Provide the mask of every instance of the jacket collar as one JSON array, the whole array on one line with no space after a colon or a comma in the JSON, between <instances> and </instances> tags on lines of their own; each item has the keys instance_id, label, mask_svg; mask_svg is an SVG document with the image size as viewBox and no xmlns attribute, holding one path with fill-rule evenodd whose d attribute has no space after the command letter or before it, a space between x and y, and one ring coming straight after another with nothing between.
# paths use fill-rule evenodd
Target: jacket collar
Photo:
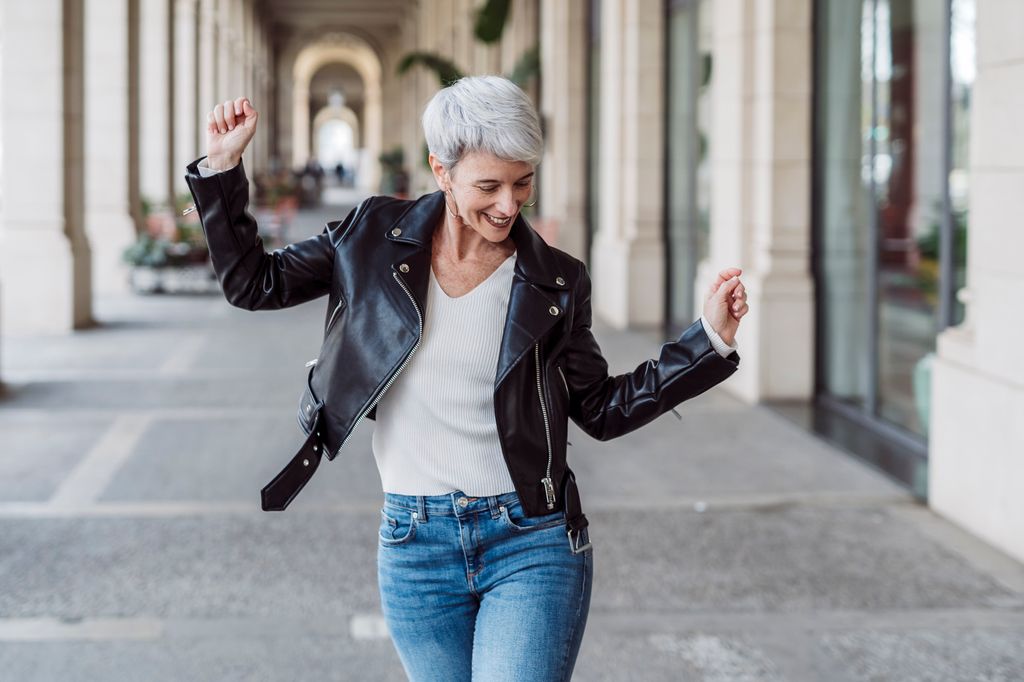
<instances>
[{"instance_id":1,"label":"jacket collar","mask_svg":"<svg viewBox=\"0 0 1024 682\"><path fill-rule=\"evenodd\" d=\"M509 234L516 246L516 272L532 284L554 290L567 290L569 280L562 271L553 250L534 230L519 212ZM444 193L439 190L419 198L391 225L386 228L386 236L390 241L413 244L425 249L429 247L433 233L445 210Z\"/></svg>"}]
</instances>

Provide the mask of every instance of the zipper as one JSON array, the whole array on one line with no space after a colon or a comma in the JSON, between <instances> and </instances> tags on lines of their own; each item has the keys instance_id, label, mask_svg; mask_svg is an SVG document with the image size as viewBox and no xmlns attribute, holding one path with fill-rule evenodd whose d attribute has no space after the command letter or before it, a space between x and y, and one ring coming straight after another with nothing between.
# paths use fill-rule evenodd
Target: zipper
<instances>
[{"instance_id":1,"label":"zipper","mask_svg":"<svg viewBox=\"0 0 1024 682\"><path fill-rule=\"evenodd\" d=\"M561 378L563 384L565 388L567 396L571 396L567 382L564 374L560 366L556 364L556 368Z\"/></svg>"},{"instance_id":2,"label":"zipper","mask_svg":"<svg viewBox=\"0 0 1024 682\"><path fill-rule=\"evenodd\" d=\"M540 401L547 445L548 457L545 477L541 479L545 492L546 501L548 509L553 509L555 501L555 493L553 483L551 477L551 471L553 454L548 414L544 397L541 372L540 355L539 342L535 344L535 351L536 373L538 394Z\"/></svg>"},{"instance_id":3,"label":"zipper","mask_svg":"<svg viewBox=\"0 0 1024 682\"><path fill-rule=\"evenodd\" d=\"M423 335L424 322L422 313L415 299L397 272L393 272L393 277L399 284L415 308L419 322L419 336L416 343L396 372L389 378L381 390L364 410L360 413L349 432L344 439L335 454L340 451L351 437L359 423L369 411L373 409L409 363L420 345Z\"/></svg>"},{"instance_id":4,"label":"zipper","mask_svg":"<svg viewBox=\"0 0 1024 682\"><path fill-rule=\"evenodd\" d=\"M334 310L333 310L328 322L325 332L325 336L329 333L334 322L336 316L342 307L345 299L340 299Z\"/></svg>"}]
</instances>

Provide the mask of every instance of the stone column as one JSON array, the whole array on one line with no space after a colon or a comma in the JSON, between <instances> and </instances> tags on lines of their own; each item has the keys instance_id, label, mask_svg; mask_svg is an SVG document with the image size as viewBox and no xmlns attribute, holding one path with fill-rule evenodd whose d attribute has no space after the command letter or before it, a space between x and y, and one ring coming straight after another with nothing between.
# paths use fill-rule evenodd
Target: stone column
<instances>
[{"instance_id":1,"label":"stone column","mask_svg":"<svg viewBox=\"0 0 1024 682\"><path fill-rule=\"evenodd\" d=\"M219 0L217 5L216 26L216 102L223 102L229 98L234 97L233 93L235 88L233 82L232 55L234 36L232 21L233 11L233 0Z\"/></svg>"},{"instance_id":2,"label":"stone column","mask_svg":"<svg viewBox=\"0 0 1024 682\"><path fill-rule=\"evenodd\" d=\"M5 284L0 293L0 306L5 334L61 332L91 324L91 254L84 228L83 105L84 18L81 0L38 0L32 3L4 0L0 4L0 129L0 196L4 210L0 214L0 270Z\"/></svg>"},{"instance_id":3,"label":"stone column","mask_svg":"<svg viewBox=\"0 0 1024 682\"><path fill-rule=\"evenodd\" d=\"M173 8L171 0L145 0L140 3L141 43L145 48L140 51L140 112L139 130L141 143L140 178L142 196L154 205L173 206L173 175L178 172L173 163L172 90L172 44Z\"/></svg>"},{"instance_id":4,"label":"stone column","mask_svg":"<svg viewBox=\"0 0 1024 682\"><path fill-rule=\"evenodd\" d=\"M601 228L593 240L594 306L597 313L615 327L652 326L662 322L664 302L664 251L662 231L663 179L663 5L656 0L611 0L602 3L602 167Z\"/></svg>"},{"instance_id":5,"label":"stone column","mask_svg":"<svg viewBox=\"0 0 1024 682\"><path fill-rule=\"evenodd\" d=\"M700 264L695 288L700 298L720 268L733 265L743 268L752 312L743 319L738 339L743 360L739 372L723 387L750 402L768 399L809 399L813 390L813 285L810 273L810 248L811 68L808 59L812 39L811 0L764 0L753 5L742 0L724 0L712 3L714 74L713 84L711 244L709 259Z\"/></svg>"},{"instance_id":6,"label":"stone column","mask_svg":"<svg viewBox=\"0 0 1024 682\"><path fill-rule=\"evenodd\" d=\"M266 49L266 36L262 16L256 11L254 21L254 63L253 74L254 80L252 96L255 105L261 114L256 135L257 144L256 151L256 165L264 170L269 169L270 150L268 144L269 138L267 134L270 124L270 95L268 87L268 63Z\"/></svg>"},{"instance_id":7,"label":"stone column","mask_svg":"<svg viewBox=\"0 0 1024 682\"><path fill-rule=\"evenodd\" d=\"M174 117L174 131L175 153L173 180L176 194L189 191L184 179L186 165L205 152L205 145L198 134L200 114L197 108L197 77L196 0L175 0L174 91L175 108ZM199 73L204 72L208 67L205 63Z\"/></svg>"},{"instance_id":8,"label":"stone column","mask_svg":"<svg viewBox=\"0 0 1024 682\"><path fill-rule=\"evenodd\" d=\"M198 29L198 82L199 122L201 126L201 130L205 130L206 116L222 98L217 89L217 43L216 36L217 0L200 0L199 6ZM201 136L201 139L205 139L205 134ZM204 148L200 153L206 153Z\"/></svg>"},{"instance_id":9,"label":"stone column","mask_svg":"<svg viewBox=\"0 0 1024 682\"><path fill-rule=\"evenodd\" d=\"M236 88L228 97L234 98L245 95L255 102L255 96L253 92L253 55L251 38L252 4L251 0L238 0L237 4L239 11L235 18L236 34L235 53L233 59L236 83ZM243 161L246 168L254 175L258 170L255 163L255 157L260 141L254 137L243 154ZM249 186L254 191L254 185Z\"/></svg>"},{"instance_id":10,"label":"stone column","mask_svg":"<svg viewBox=\"0 0 1024 682\"><path fill-rule=\"evenodd\" d=\"M586 7L584 3L562 2L549 2L541 4L541 69L543 76L541 84L541 113L546 127L546 153L540 169L539 202L543 217L552 221L556 245L579 258L585 259L586 233L585 215L586 193L586 126L582 125L586 117L586 70L588 57L586 43Z\"/></svg>"},{"instance_id":11,"label":"stone column","mask_svg":"<svg viewBox=\"0 0 1024 682\"><path fill-rule=\"evenodd\" d=\"M122 258L123 251L137 239L137 229L132 213L133 198L130 191L130 180L133 170L137 170L137 157L132 160L133 140L139 132L129 116L130 91L138 86L129 80L129 32L138 30L129 22L129 0L84 3L86 28L85 51L86 76L85 149L86 228L93 254L93 279L96 292L108 294L129 291L128 268Z\"/></svg>"},{"instance_id":12,"label":"stone column","mask_svg":"<svg viewBox=\"0 0 1024 682\"><path fill-rule=\"evenodd\" d=\"M1024 105L1024 45L1008 27L1022 25L1024 4L978 0L976 20L977 70L970 117L970 218L968 231L967 314L965 322L938 335L938 358L934 366L929 442L929 503L934 510L1024 562L1024 498L1020 493L1024 485L1024 355L1020 350L1024 345L1024 270L1021 266L1024 238L1018 219L1024 210L1024 133L1018 117Z\"/></svg>"},{"instance_id":13,"label":"stone column","mask_svg":"<svg viewBox=\"0 0 1024 682\"><path fill-rule=\"evenodd\" d=\"M299 168L305 165L310 155L310 124L308 83L293 83L292 120L293 131L292 138L292 168Z\"/></svg>"}]
</instances>

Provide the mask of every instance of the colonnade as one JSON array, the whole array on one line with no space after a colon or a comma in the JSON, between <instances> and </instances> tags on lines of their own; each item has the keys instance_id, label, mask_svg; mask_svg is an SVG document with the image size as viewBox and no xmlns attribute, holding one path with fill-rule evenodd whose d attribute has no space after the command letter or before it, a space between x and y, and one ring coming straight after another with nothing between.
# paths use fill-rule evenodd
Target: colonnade
<instances>
[{"instance_id":1,"label":"colonnade","mask_svg":"<svg viewBox=\"0 0 1024 682\"><path fill-rule=\"evenodd\" d=\"M185 191L184 166L203 152L202 112L212 107L215 93L251 92L255 101L270 100L270 39L252 0L105 0L101 2L50 0L28 3L4 0L0 7L0 131L3 153L0 159L0 305L4 333L52 333L84 327L93 323L92 294L117 294L128 289L127 270L121 255L143 228L143 199L149 206L174 208L175 194ZM266 162L269 133L265 127L246 153L247 164Z\"/></svg>"}]
</instances>

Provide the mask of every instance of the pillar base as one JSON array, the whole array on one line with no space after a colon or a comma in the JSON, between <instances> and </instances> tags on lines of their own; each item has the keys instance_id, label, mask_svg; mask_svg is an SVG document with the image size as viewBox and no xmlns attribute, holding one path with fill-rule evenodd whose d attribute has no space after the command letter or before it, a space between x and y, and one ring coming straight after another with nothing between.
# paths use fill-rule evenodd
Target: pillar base
<instances>
[{"instance_id":1,"label":"pillar base","mask_svg":"<svg viewBox=\"0 0 1024 682\"><path fill-rule=\"evenodd\" d=\"M933 367L931 424L929 438L929 506L936 512L1011 555L1024 563L1024 537L1016 520L1024 519L1024 498L1020 494L1020 482L1024 480L1024 422L1019 418L1024 412L1024 388L1000 376L994 376L977 367L973 361L975 351L973 334L957 327L939 335L939 352Z\"/></svg>"},{"instance_id":2,"label":"pillar base","mask_svg":"<svg viewBox=\"0 0 1024 682\"><path fill-rule=\"evenodd\" d=\"M0 268L7 284L0 292L0 308L3 312L4 335L23 335L45 333L61 333L93 325L90 288L91 254L84 245L73 250L69 242L60 229L34 226L30 229L8 229L0 246Z\"/></svg>"},{"instance_id":3,"label":"pillar base","mask_svg":"<svg viewBox=\"0 0 1024 682\"><path fill-rule=\"evenodd\" d=\"M742 320L737 337L741 362L738 372L722 385L722 389L751 404L767 400L809 400L813 398L814 345L814 289L811 277L804 275L772 273L765 275L745 271L741 278L747 290L750 311ZM718 270L704 260L699 266L695 290L698 296L697 310L702 310L704 293L717 276Z\"/></svg>"},{"instance_id":4,"label":"pillar base","mask_svg":"<svg viewBox=\"0 0 1024 682\"><path fill-rule=\"evenodd\" d=\"M89 240L92 251L93 275L93 287L95 292L102 295L130 293L129 268L123 259L124 250L136 241L137 237L134 222L128 214L114 212L90 212L87 219Z\"/></svg>"},{"instance_id":5,"label":"pillar base","mask_svg":"<svg viewBox=\"0 0 1024 682\"><path fill-rule=\"evenodd\" d=\"M628 327L657 327L664 322L664 254L661 242L654 239L637 239L630 241L603 239L599 234L593 245L593 283L592 304L596 315L616 329L624 329Z\"/></svg>"}]
</instances>

